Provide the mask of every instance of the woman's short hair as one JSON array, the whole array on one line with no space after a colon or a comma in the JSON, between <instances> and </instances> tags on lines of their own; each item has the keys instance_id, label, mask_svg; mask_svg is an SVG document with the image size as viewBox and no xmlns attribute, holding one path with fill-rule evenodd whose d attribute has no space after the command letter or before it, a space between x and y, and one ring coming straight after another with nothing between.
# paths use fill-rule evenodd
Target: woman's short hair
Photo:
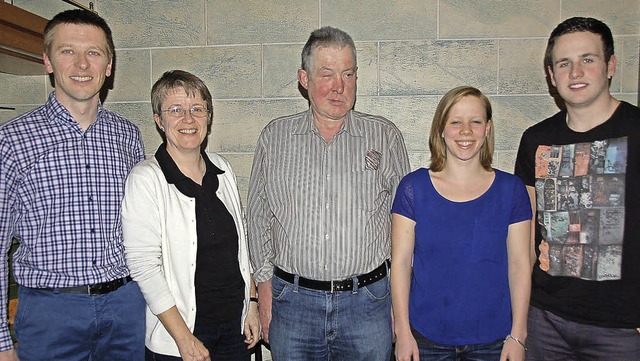
<instances>
[{"instance_id":1,"label":"woman's short hair","mask_svg":"<svg viewBox=\"0 0 640 361\"><path fill-rule=\"evenodd\" d=\"M479 99L485 108L487 121L492 121L492 108L489 100L481 91L476 88L469 86L462 86L451 89L443 96L438 105L432 122L429 139L429 146L431 154L431 160L430 169L435 172L441 171L444 167L446 159L446 147L444 139L442 135L448 119L451 109L464 97L469 96L473 96ZM490 128L485 141L480 151L480 162L484 169L491 170L492 158L494 150L494 129L493 124Z\"/></svg>"},{"instance_id":2,"label":"woman's short hair","mask_svg":"<svg viewBox=\"0 0 640 361\"><path fill-rule=\"evenodd\" d=\"M151 91L151 101L154 114L162 115L162 105L169 93L181 88L190 96L200 95L205 102L209 111L207 123L210 127L213 116L213 111L212 96L205 83L198 77L188 72L181 70L171 70L164 73L154 84Z\"/></svg>"}]
</instances>

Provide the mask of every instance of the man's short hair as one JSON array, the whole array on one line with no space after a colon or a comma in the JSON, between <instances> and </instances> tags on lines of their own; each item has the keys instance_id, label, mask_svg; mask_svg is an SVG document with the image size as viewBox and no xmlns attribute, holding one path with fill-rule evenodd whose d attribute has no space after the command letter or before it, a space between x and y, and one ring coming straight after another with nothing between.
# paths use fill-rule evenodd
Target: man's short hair
<instances>
[{"instance_id":1,"label":"man's short hair","mask_svg":"<svg viewBox=\"0 0 640 361\"><path fill-rule=\"evenodd\" d=\"M54 16L46 25L44 29L44 43L45 51L50 57L51 47L56 26L62 24L90 25L102 29L105 35L107 42L107 56L110 61L115 53L115 48L111 30L104 19L95 13L94 12L82 9L74 9L61 12Z\"/></svg>"},{"instance_id":2,"label":"man's short hair","mask_svg":"<svg viewBox=\"0 0 640 361\"><path fill-rule=\"evenodd\" d=\"M464 97L471 96L478 98L482 103L486 113L487 122L492 121L492 107L489 100L479 89L469 86L459 86L448 91L442 98L437 106L432 122L429 138L429 145L431 156L430 169L435 172L443 171L447 155L446 150L446 146L443 135L444 129L447 123L451 109ZM479 154L480 163L485 170L492 170L492 160L494 149L494 124L492 123L488 134Z\"/></svg>"},{"instance_id":3,"label":"man's short hair","mask_svg":"<svg viewBox=\"0 0 640 361\"><path fill-rule=\"evenodd\" d=\"M614 40L610 28L603 22L594 18L582 17L573 17L563 21L551 32L547 45L545 55L545 66L553 68L552 52L557 38L566 34L578 32L590 32L599 35L603 41L605 62L608 63L611 58L614 54Z\"/></svg>"},{"instance_id":4,"label":"man's short hair","mask_svg":"<svg viewBox=\"0 0 640 361\"><path fill-rule=\"evenodd\" d=\"M212 95L204 82L198 77L188 72L181 70L171 70L164 73L154 84L151 91L151 101L154 114L162 115L162 105L169 93L181 88L185 91L187 95L192 96L199 94L206 104L209 113L207 122L210 127L213 116L213 112Z\"/></svg>"},{"instance_id":5,"label":"man's short hair","mask_svg":"<svg viewBox=\"0 0 640 361\"><path fill-rule=\"evenodd\" d=\"M355 64L357 64L356 54L356 50L354 42L350 35L339 29L327 26L320 28L313 31L307 41L302 51L301 58L301 66L303 70L309 72L311 68L312 52L319 47L337 47L341 48L346 46L352 49Z\"/></svg>"}]
</instances>

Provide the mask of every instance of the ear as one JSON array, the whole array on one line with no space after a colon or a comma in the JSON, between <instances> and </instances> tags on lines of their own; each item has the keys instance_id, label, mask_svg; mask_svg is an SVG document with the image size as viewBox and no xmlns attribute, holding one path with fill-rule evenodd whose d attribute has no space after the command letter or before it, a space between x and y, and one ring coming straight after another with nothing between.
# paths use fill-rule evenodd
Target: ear
<instances>
[{"instance_id":1,"label":"ear","mask_svg":"<svg viewBox=\"0 0 640 361\"><path fill-rule=\"evenodd\" d=\"M554 87L557 87L555 77L552 66L548 66L547 69L548 73L550 77L551 82Z\"/></svg>"},{"instance_id":2,"label":"ear","mask_svg":"<svg viewBox=\"0 0 640 361\"><path fill-rule=\"evenodd\" d=\"M43 52L43 57L45 68L45 69L49 75L50 74L53 73L53 68L50 60L46 52Z\"/></svg>"},{"instance_id":3,"label":"ear","mask_svg":"<svg viewBox=\"0 0 640 361\"><path fill-rule=\"evenodd\" d=\"M308 76L307 72L303 69L299 69L297 74L299 83L304 87L302 88L308 89Z\"/></svg>"},{"instance_id":4,"label":"ear","mask_svg":"<svg viewBox=\"0 0 640 361\"><path fill-rule=\"evenodd\" d=\"M615 75L617 62L617 57L614 55L612 55L607 65L607 75L608 79L613 79L611 78Z\"/></svg>"},{"instance_id":5,"label":"ear","mask_svg":"<svg viewBox=\"0 0 640 361\"><path fill-rule=\"evenodd\" d=\"M106 77L107 77L111 76L112 68L113 59L112 57L109 61L109 62L106 69Z\"/></svg>"},{"instance_id":6,"label":"ear","mask_svg":"<svg viewBox=\"0 0 640 361\"><path fill-rule=\"evenodd\" d=\"M162 121L161 117L157 114L153 114L154 120L158 127L161 128L163 127Z\"/></svg>"},{"instance_id":7,"label":"ear","mask_svg":"<svg viewBox=\"0 0 640 361\"><path fill-rule=\"evenodd\" d=\"M491 129L493 123L491 119L490 118L487 122L487 126L485 132L485 137L487 137Z\"/></svg>"}]
</instances>

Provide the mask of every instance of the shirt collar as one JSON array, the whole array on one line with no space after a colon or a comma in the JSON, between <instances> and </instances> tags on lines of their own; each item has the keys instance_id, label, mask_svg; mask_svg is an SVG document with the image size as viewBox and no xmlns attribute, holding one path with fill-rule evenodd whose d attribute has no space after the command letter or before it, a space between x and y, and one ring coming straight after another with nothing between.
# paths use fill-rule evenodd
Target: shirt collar
<instances>
[{"instance_id":1,"label":"shirt collar","mask_svg":"<svg viewBox=\"0 0 640 361\"><path fill-rule=\"evenodd\" d=\"M350 110L346 115L345 120L338 134L344 132L352 136L356 136L357 137L362 136L363 132L361 123L355 119L353 110ZM304 121L300 122L295 126L293 130L293 134L306 134L312 132L317 132L318 130L313 120L313 113L310 107L306 112L304 116Z\"/></svg>"},{"instance_id":2,"label":"shirt collar","mask_svg":"<svg viewBox=\"0 0 640 361\"><path fill-rule=\"evenodd\" d=\"M166 143L162 143L156 151L155 156L166 179L169 184L175 184L186 179L190 179L182 173L177 165L166 149ZM206 165L205 177L208 173L212 173L216 175L222 174L225 172L214 165L204 151L201 151L201 155Z\"/></svg>"},{"instance_id":3,"label":"shirt collar","mask_svg":"<svg viewBox=\"0 0 640 361\"><path fill-rule=\"evenodd\" d=\"M55 88L50 94L46 104L48 111L48 118L53 119L60 120L64 122L70 122L77 123L66 107L59 102L55 95ZM101 101L99 101L98 106L98 111L96 117L96 122L105 121L115 121L110 117L104 116L105 109Z\"/></svg>"}]
</instances>

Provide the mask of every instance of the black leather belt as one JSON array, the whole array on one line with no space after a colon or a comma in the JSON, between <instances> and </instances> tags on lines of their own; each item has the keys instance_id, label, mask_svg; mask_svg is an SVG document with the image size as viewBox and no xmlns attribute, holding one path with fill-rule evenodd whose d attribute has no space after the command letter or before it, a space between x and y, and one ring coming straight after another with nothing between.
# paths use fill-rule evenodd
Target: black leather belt
<instances>
[{"instance_id":1,"label":"black leather belt","mask_svg":"<svg viewBox=\"0 0 640 361\"><path fill-rule=\"evenodd\" d=\"M315 290L335 292L342 291L350 291L354 289L353 278L337 281L320 281L299 277L298 284L301 287ZM357 287L363 287L373 283L382 279L387 276L387 269L389 265L389 261L387 259L381 266L366 274L357 276ZM290 283L294 283L295 275L287 272L275 266L274 270L274 274L285 281Z\"/></svg>"},{"instance_id":2,"label":"black leather belt","mask_svg":"<svg viewBox=\"0 0 640 361\"><path fill-rule=\"evenodd\" d=\"M55 292L77 294L96 295L100 295L109 293L116 290L127 283L132 281L132 277L128 276L126 277L117 279L107 282L91 285L72 287L50 288L44 288L41 290L45 290Z\"/></svg>"}]
</instances>

